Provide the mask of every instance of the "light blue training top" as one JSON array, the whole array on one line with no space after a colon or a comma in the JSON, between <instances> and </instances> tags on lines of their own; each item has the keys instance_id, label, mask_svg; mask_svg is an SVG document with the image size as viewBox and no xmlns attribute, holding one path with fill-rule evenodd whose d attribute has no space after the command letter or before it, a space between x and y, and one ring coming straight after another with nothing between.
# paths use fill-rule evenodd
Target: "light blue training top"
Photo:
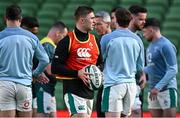
<instances>
[{"instance_id":1,"label":"light blue training top","mask_svg":"<svg viewBox=\"0 0 180 118\"><path fill-rule=\"evenodd\" d=\"M103 70L104 76L104 87L112 86L117 84L126 83L135 83L135 75L137 72L138 71L142 71L144 67L144 49L142 45L144 45L139 42L142 42L140 38L134 33L127 29L123 30L121 29L117 29L111 33L104 35L101 40L102 52L103 57L104 61L104 72ZM106 45L103 45L102 41L106 42ZM104 52L103 50L104 47Z\"/></svg>"},{"instance_id":2,"label":"light blue training top","mask_svg":"<svg viewBox=\"0 0 180 118\"><path fill-rule=\"evenodd\" d=\"M16 82L25 85L31 85L32 79L32 75L36 77L37 76L41 73L42 73L44 69L47 65L49 63L49 59L45 51L37 37L33 34L19 27L8 27L1 31L0 34L0 80L4 80ZM32 68L33 62L32 63L33 57L34 56L39 60L39 64L37 68L32 72Z\"/></svg>"},{"instance_id":3,"label":"light blue training top","mask_svg":"<svg viewBox=\"0 0 180 118\"><path fill-rule=\"evenodd\" d=\"M161 91L165 90L168 88L177 88L176 75L178 71L177 66L176 53L176 49L174 45L166 38L162 36L162 37L155 41L151 42L151 43L148 47L146 53L147 53L146 57L147 63L147 65L144 70L148 75L148 80L149 90L153 89L154 87Z\"/></svg>"}]
</instances>

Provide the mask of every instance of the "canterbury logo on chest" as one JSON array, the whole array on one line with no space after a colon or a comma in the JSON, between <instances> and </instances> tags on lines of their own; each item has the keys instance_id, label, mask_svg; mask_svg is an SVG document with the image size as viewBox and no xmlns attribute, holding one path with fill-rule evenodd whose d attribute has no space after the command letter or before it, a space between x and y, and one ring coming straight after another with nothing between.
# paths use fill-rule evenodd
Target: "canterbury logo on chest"
<instances>
[{"instance_id":1,"label":"canterbury logo on chest","mask_svg":"<svg viewBox=\"0 0 180 118\"><path fill-rule=\"evenodd\" d=\"M99 49L97 45L96 40L94 36L95 35L89 34L88 39L87 41L83 41L83 42L78 40L74 32L69 32L68 35L70 40L69 49L69 54L67 59L66 60L65 64L66 68L75 70L79 70L88 65L92 65L90 64L96 65L99 54ZM62 77L60 76L57 78L62 79L60 78L65 79L74 79L70 77Z\"/></svg>"},{"instance_id":2,"label":"canterbury logo on chest","mask_svg":"<svg viewBox=\"0 0 180 118\"><path fill-rule=\"evenodd\" d=\"M71 57L78 60L80 61L83 60L90 60L95 57L93 56L99 53L99 52L96 42L96 41L93 35L91 34L89 34L88 39L87 41L79 41L74 33L75 32L71 32L71 34L69 34L71 42L70 51L69 49Z\"/></svg>"},{"instance_id":3,"label":"canterbury logo on chest","mask_svg":"<svg viewBox=\"0 0 180 118\"><path fill-rule=\"evenodd\" d=\"M88 58L92 56L89 51L92 49L89 48L79 48L78 47L77 52L78 57L82 58L80 57L85 57L86 58L87 57Z\"/></svg>"},{"instance_id":4,"label":"canterbury logo on chest","mask_svg":"<svg viewBox=\"0 0 180 118\"><path fill-rule=\"evenodd\" d=\"M94 35L90 34L89 33L88 40L86 41L79 41L76 36L74 32L71 32L67 35L69 35L70 39L69 56L66 62L67 66L70 67L78 66L79 68L82 67L86 66L88 63L88 65L91 64L96 64L97 59L99 54L99 49L96 42Z\"/></svg>"}]
</instances>

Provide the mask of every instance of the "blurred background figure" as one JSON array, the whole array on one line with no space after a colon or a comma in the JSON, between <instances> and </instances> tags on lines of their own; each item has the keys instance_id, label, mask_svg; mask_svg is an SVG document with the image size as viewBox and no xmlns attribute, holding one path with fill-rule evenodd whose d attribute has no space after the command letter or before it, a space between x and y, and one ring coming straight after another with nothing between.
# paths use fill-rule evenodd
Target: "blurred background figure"
<instances>
[{"instance_id":1,"label":"blurred background figure","mask_svg":"<svg viewBox=\"0 0 180 118\"><path fill-rule=\"evenodd\" d=\"M53 73L58 75L58 79L63 79L63 90L65 103L68 109L69 113L69 115L73 118L81 117L86 118L90 118L93 106L94 92L87 87L89 83L89 73L86 72L85 69L87 66L93 64L98 66L98 65L102 63L101 60L100 48L98 46L97 41L94 35L89 33L89 32L93 30L96 22L95 23L95 18L94 11L91 7L87 6L79 6L75 11L74 15L75 17L75 27L73 31L74 32L69 32L67 36L60 41L57 46L54 57L52 61L52 73Z\"/></svg>"},{"instance_id":2,"label":"blurred background figure","mask_svg":"<svg viewBox=\"0 0 180 118\"><path fill-rule=\"evenodd\" d=\"M108 12L104 11L100 11L95 14L96 19L96 23L95 27L96 31L99 36L99 41L100 41L102 36L106 34L111 32L111 28L110 26L111 22L111 18ZM102 96L103 86L100 87L102 88L99 88L97 96L96 109L97 113L97 117L105 117L105 113L101 112L101 106Z\"/></svg>"},{"instance_id":3,"label":"blurred background figure","mask_svg":"<svg viewBox=\"0 0 180 118\"><path fill-rule=\"evenodd\" d=\"M129 11L130 11L132 15L132 19L130 23L128 28L133 32L136 33L137 31L141 31L144 26L146 19L147 15L147 11L148 12L146 8L139 5L133 5L129 7Z\"/></svg>"},{"instance_id":4,"label":"blurred background figure","mask_svg":"<svg viewBox=\"0 0 180 118\"><path fill-rule=\"evenodd\" d=\"M95 28L98 35L102 36L103 35L111 32L111 26L110 28L111 20L109 13L105 11L100 11L95 14L96 19L96 23Z\"/></svg>"},{"instance_id":5,"label":"blurred background figure","mask_svg":"<svg viewBox=\"0 0 180 118\"><path fill-rule=\"evenodd\" d=\"M144 67L144 62L143 64L144 57L141 53L142 50L137 42L137 40L141 40L140 39L137 35L133 33L128 29L129 23L131 20L131 14L127 9L123 8L118 8L115 12L115 16L118 24L119 26L116 30L102 37L101 41L105 40L109 40L109 43L105 46L106 48L105 52L101 52L103 53L103 57L105 61L103 73L104 75L104 86L102 98L102 111L104 111L106 117L112 117L117 118L127 116L131 113L131 108L134 103L136 92L136 84L135 77L136 71L142 71Z\"/></svg>"},{"instance_id":6,"label":"blurred background figure","mask_svg":"<svg viewBox=\"0 0 180 118\"><path fill-rule=\"evenodd\" d=\"M138 40L138 42L140 45L142 49L142 52L140 52L144 55L144 47L142 40L142 36L139 32L140 31L141 31L144 26L147 15L147 9L139 5L131 5L129 8L130 13L131 11L132 18L131 20L128 28L133 32L137 34L141 39L141 40ZM142 111L143 95L143 91L140 90L143 89L145 85L146 81L147 80L144 80L140 82L140 74L141 74L143 73L139 72L137 73L136 74L136 80L137 88L137 92L134 105L133 105L131 117L142 117ZM144 56L144 60L145 60L145 56Z\"/></svg>"},{"instance_id":7,"label":"blurred background figure","mask_svg":"<svg viewBox=\"0 0 180 118\"><path fill-rule=\"evenodd\" d=\"M112 9L110 13L111 19L111 29L114 30L118 28L118 24L116 20L115 12L118 8L122 8L120 7L116 7Z\"/></svg>"},{"instance_id":8,"label":"blurred background figure","mask_svg":"<svg viewBox=\"0 0 180 118\"><path fill-rule=\"evenodd\" d=\"M38 34L39 30L39 23L37 18L35 17L29 16L25 16L27 17L23 17L21 21L21 26L22 28L27 30L36 35ZM33 108L32 113L32 117L36 117L37 115L37 103L35 99L36 99L36 97L34 88L34 84L32 81L32 95L33 99L32 108ZM35 69L35 65L37 62L36 63L34 57L33 60L33 69Z\"/></svg>"},{"instance_id":9,"label":"blurred background figure","mask_svg":"<svg viewBox=\"0 0 180 118\"><path fill-rule=\"evenodd\" d=\"M1 51L0 62L0 95L1 93L0 102L0 117L31 117L32 115L31 110L32 112L32 92L31 85L32 79L33 77L36 81L41 80L41 82L46 83L49 81L45 78L41 77L38 76L43 72L49 61L48 57L44 49L40 43L38 38L33 34L28 31L21 28L20 26L22 18L22 12L21 8L17 5L11 5L6 8L5 17L7 27L1 32L0 33L0 47ZM32 60L33 62L33 56L34 56L38 59L39 63L39 64L35 70L32 69L33 65Z\"/></svg>"},{"instance_id":10,"label":"blurred background figure","mask_svg":"<svg viewBox=\"0 0 180 118\"><path fill-rule=\"evenodd\" d=\"M45 37L41 40L41 44L42 44L45 50L48 55L50 62L46 68L44 72L45 76L49 79L49 83L45 84L43 84L36 82L34 84L34 89L36 98L35 98L34 102L37 103L37 117L51 117L55 118L56 116L56 105L55 90L56 80L55 76L51 73L51 62L54 55L56 46L60 40L66 36L68 32L68 30L66 26L63 22L59 21L57 22L55 22L50 29L46 37Z\"/></svg>"},{"instance_id":11,"label":"blurred background figure","mask_svg":"<svg viewBox=\"0 0 180 118\"><path fill-rule=\"evenodd\" d=\"M161 34L160 27L160 22L155 18L148 18L144 26L143 31L144 36L150 43L146 51L146 57L147 65L144 70L148 75L148 107L151 113L153 118L160 117L176 117L177 97L177 83L176 76L178 72L176 55L177 51L175 46L165 37Z\"/></svg>"},{"instance_id":12,"label":"blurred background figure","mask_svg":"<svg viewBox=\"0 0 180 118\"><path fill-rule=\"evenodd\" d=\"M21 27L27 30L36 35L37 35L37 34L39 31L39 23L36 17L26 16L28 17L23 17L22 21L21 22Z\"/></svg>"}]
</instances>

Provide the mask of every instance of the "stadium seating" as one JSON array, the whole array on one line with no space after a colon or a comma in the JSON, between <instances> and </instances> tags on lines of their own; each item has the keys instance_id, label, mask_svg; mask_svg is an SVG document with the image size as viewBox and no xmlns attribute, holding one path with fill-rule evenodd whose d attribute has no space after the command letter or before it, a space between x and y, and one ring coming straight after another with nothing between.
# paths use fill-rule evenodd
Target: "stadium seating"
<instances>
[{"instance_id":1,"label":"stadium seating","mask_svg":"<svg viewBox=\"0 0 180 118\"><path fill-rule=\"evenodd\" d=\"M122 6L125 5L140 4L142 5L143 4L143 0L119 0L120 4L122 4Z\"/></svg>"},{"instance_id":2,"label":"stadium seating","mask_svg":"<svg viewBox=\"0 0 180 118\"><path fill-rule=\"evenodd\" d=\"M161 6L166 9L168 9L168 8L170 4L169 5L169 0L146 0L146 4L148 5Z\"/></svg>"},{"instance_id":3,"label":"stadium seating","mask_svg":"<svg viewBox=\"0 0 180 118\"><path fill-rule=\"evenodd\" d=\"M86 5L84 4L91 6L91 4L95 1L91 0L71 0L71 2L70 0L71 4L80 4L78 5L83 4ZM98 1L99 1L100 0L98 0Z\"/></svg>"},{"instance_id":4,"label":"stadium seating","mask_svg":"<svg viewBox=\"0 0 180 118\"><path fill-rule=\"evenodd\" d=\"M173 21L169 21L167 20L163 25L163 30L167 30L172 31L172 30L175 31L179 31L180 29L180 22L176 22L172 20ZM177 35L178 35L178 34L177 33Z\"/></svg>"},{"instance_id":5,"label":"stadium seating","mask_svg":"<svg viewBox=\"0 0 180 118\"><path fill-rule=\"evenodd\" d=\"M132 4L136 4L143 5L143 0L120 0L116 1L119 3L117 3L119 7L120 6L128 9Z\"/></svg>"},{"instance_id":6,"label":"stadium seating","mask_svg":"<svg viewBox=\"0 0 180 118\"><path fill-rule=\"evenodd\" d=\"M72 4L74 3L71 3L67 5L66 8L62 14L63 15L58 18L59 19L65 23L70 29L71 31L74 27L74 12L71 11L74 11L78 6L78 4L76 3Z\"/></svg>"},{"instance_id":7,"label":"stadium seating","mask_svg":"<svg viewBox=\"0 0 180 118\"><path fill-rule=\"evenodd\" d=\"M105 4L107 6L112 6L116 5L117 1L115 0L110 0L112 1L108 0L95 0L94 3L95 4L101 5Z\"/></svg>"},{"instance_id":8,"label":"stadium seating","mask_svg":"<svg viewBox=\"0 0 180 118\"><path fill-rule=\"evenodd\" d=\"M29 16L27 15L32 16L34 16L37 11L38 7L39 6L35 3L30 3L26 2L28 3L25 2L21 3L23 2L19 3L19 5L22 9L23 16Z\"/></svg>"},{"instance_id":9,"label":"stadium seating","mask_svg":"<svg viewBox=\"0 0 180 118\"><path fill-rule=\"evenodd\" d=\"M20 2L23 3L31 3L29 4L34 3L35 3L39 5L40 5L46 0L15 0Z\"/></svg>"},{"instance_id":10,"label":"stadium seating","mask_svg":"<svg viewBox=\"0 0 180 118\"><path fill-rule=\"evenodd\" d=\"M94 8L95 12L101 11L101 10L110 12L110 10L114 7L112 6L108 6L104 4L105 5L97 4L93 4L92 7Z\"/></svg>"},{"instance_id":11,"label":"stadium seating","mask_svg":"<svg viewBox=\"0 0 180 118\"><path fill-rule=\"evenodd\" d=\"M165 8L161 6L155 5L146 4L146 7L148 11L148 17L154 17L158 19L159 21L163 21L164 19Z\"/></svg>"},{"instance_id":12,"label":"stadium seating","mask_svg":"<svg viewBox=\"0 0 180 118\"><path fill-rule=\"evenodd\" d=\"M4 13L5 9L9 4L16 3L15 1L11 0L1 0L0 3L0 30L2 30L5 26L4 17Z\"/></svg>"},{"instance_id":13,"label":"stadium seating","mask_svg":"<svg viewBox=\"0 0 180 118\"><path fill-rule=\"evenodd\" d=\"M174 5L179 6L180 5L180 1L178 0L170 0L172 1Z\"/></svg>"},{"instance_id":14,"label":"stadium seating","mask_svg":"<svg viewBox=\"0 0 180 118\"><path fill-rule=\"evenodd\" d=\"M179 23L180 18L179 14L180 8L178 5L180 2L177 2L176 0L171 4L173 5L169 8L169 12L166 15L165 20L163 24L162 29L163 34L170 38L174 44L175 44L179 51L180 37L180 36L178 32L179 32L180 28L180 21Z\"/></svg>"}]
</instances>

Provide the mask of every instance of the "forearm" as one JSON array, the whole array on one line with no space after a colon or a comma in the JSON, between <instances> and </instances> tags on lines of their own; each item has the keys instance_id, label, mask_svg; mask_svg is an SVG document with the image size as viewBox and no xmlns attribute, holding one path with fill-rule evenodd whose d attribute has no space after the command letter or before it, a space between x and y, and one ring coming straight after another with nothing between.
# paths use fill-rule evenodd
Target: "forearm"
<instances>
[{"instance_id":1,"label":"forearm","mask_svg":"<svg viewBox=\"0 0 180 118\"><path fill-rule=\"evenodd\" d=\"M57 74L70 77L78 77L78 70L73 70L67 69L64 65L60 64L56 65L58 64L52 63L51 70L53 74Z\"/></svg>"},{"instance_id":2,"label":"forearm","mask_svg":"<svg viewBox=\"0 0 180 118\"><path fill-rule=\"evenodd\" d=\"M162 80L158 82L155 87L156 88L159 90L160 90L169 83L169 81L175 77L177 73L177 65L173 65L175 66L170 66L166 72L166 73L162 79L160 79Z\"/></svg>"},{"instance_id":3,"label":"forearm","mask_svg":"<svg viewBox=\"0 0 180 118\"><path fill-rule=\"evenodd\" d=\"M36 77L43 72L46 67L48 63L49 62L39 62L38 66L33 72L33 76Z\"/></svg>"}]
</instances>

